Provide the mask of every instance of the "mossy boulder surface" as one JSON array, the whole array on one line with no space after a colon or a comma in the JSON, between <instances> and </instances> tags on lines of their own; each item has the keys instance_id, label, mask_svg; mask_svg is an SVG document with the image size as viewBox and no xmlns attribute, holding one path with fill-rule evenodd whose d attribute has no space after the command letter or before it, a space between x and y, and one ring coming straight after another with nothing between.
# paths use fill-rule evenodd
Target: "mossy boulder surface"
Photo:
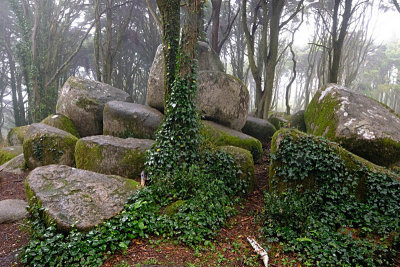
<instances>
[{"instance_id":1,"label":"mossy boulder surface","mask_svg":"<svg viewBox=\"0 0 400 267\"><path fill-rule=\"evenodd\" d=\"M28 132L29 126L30 125L25 125L27 126L15 127L11 129L10 130L7 136L8 145L13 146L22 145L25 138Z\"/></svg>"},{"instance_id":2,"label":"mossy boulder surface","mask_svg":"<svg viewBox=\"0 0 400 267\"><path fill-rule=\"evenodd\" d=\"M61 164L70 166L74 166L74 157L75 145L78 139L71 134L51 126L41 123L35 123L30 126L27 136L23 144L23 150L26 163L28 168L33 169L39 166L54 164Z\"/></svg>"},{"instance_id":3,"label":"mossy boulder surface","mask_svg":"<svg viewBox=\"0 0 400 267\"><path fill-rule=\"evenodd\" d=\"M202 121L202 126L200 132L203 137L205 141L211 145L218 146L234 146L242 148L250 151L255 161L261 158L263 152L262 147L262 143L255 138L238 131L231 129L210 121Z\"/></svg>"},{"instance_id":4,"label":"mossy boulder surface","mask_svg":"<svg viewBox=\"0 0 400 267\"><path fill-rule=\"evenodd\" d=\"M246 123L242 130L242 132L246 134L256 138L262 142L265 143L270 141L273 135L276 131L276 130L275 126L270 123L269 121L258 118L252 117L253 116L248 116Z\"/></svg>"},{"instance_id":5,"label":"mossy boulder surface","mask_svg":"<svg viewBox=\"0 0 400 267\"><path fill-rule=\"evenodd\" d=\"M237 147L231 146L220 146L219 149L231 155L234 159L238 165L242 173L240 177L240 179L244 180L248 183L249 187L248 188L248 192L251 192L254 187L255 183L254 168L254 163L253 158L251 154L248 150Z\"/></svg>"},{"instance_id":6,"label":"mossy boulder surface","mask_svg":"<svg viewBox=\"0 0 400 267\"><path fill-rule=\"evenodd\" d=\"M131 103L119 101L112 101L105 104L103 115L103 135L110 135L122 138L126 138L131 137L136 138L151 139L155 139L155 133L163 119L163 114L157 110L145 105Z\"/></svg>"},{"instance_id":7,"label":"mossy boulder surface","mask_svg":"<svg viewBox=\"0 0 400 267\"><path fill-rule=\"evenodd\" d=\"M306 137L312 139L313 141L325 144L327 148L326 151L327 155L330 153L334 153L338 155L343 162L348 173L353 174L357 173L360 170L365 169L371 172L389 174L399 181L400 181L400 177L399 175L389 171L388 169L374 164L346 150L336 143L321 137L309 135L294 129L281 129L274 134L271 145L271 154L276 154L281 147L281 141L288 137L292 138L293 142L302 141ZM276 174L277 170L288 163L277 161L272 156L269 172L270 190L284 191L288 188L293 188L296 186L301 185L305 189L318 189L314 179L317 174L312 172L312 169L316 166L306 166L301 162L306 155L307 151L295 151L293 156L299 159L297 166L307 171L309 175L305 177L299 177L289 182L286 181L286 177L278 177ZM365 199L368 192L366 188L365 180L359 179L351 182L356 194L360 199ZM325 170L328 172L336 172L339 170ZM319 155L320 157L324 157L324 155Z\"/></svg>"},{"instance_id":8,"label":"mossy boulder surface","mask_svg":"<svg viewBox=\"0 0 400 267\"><path fill-rule=\"evenodd\" d=\"M325 137L339 143L348 150L378 165L389 167L400 163L400 116L386 106L370 98L348 90L335 84L329 84L318 90L305 112L305 121L308 133Z\"/></svg>"},{"instance_id":9,"label":"mossy boulder surface","mask_svg":"<svg viewBox=\"0 0 400 267\"><path fill-rule=\"evenodd\" d=\"M292 115L288 124L289 127L295 129L299 130L303 132L306 132L307 130L305 123L304 115L305 111L303 110L301 110Z\"/></svg>"},{"instance_id":10,"label":"mossy boulder surface","mask_svg":"<svg viewBox=\"0 0 400 267\"><path fill-rule=\"evenodd\" d=\"M54 221L60 230L70 231L73 224L79 231L86 231L100 224L105 220L109 219L121 212L128 197L138 190L140 185L135 181L117 176L107 175L77 169L63 165L50 165L37 168L31 172L27 178L25 183L28 200L30 203L35 202L44 208L43 216L47 223Z\"/></svg>"},{"instance_id":11,"label":"mossy boulder surface","mask_svg":"<svg viewBox=\"0 0 400 267\"><path fill-rule=\"evenodd\" d=\"M60 91L57 103L57 114L62 114L70 118L79 134L82 137L102 134L103 130L103 112L104 106L107 102L115 100L131 102L129 94L121 90L100 82L74 77L70 77L63 86Z\"/></svg>"},{"instance_id":12,"label":"mossy boulder surface","mask_svg":"<svg viewBox=\"0 0 400 267\"><path fill-rule=\"evenodd\" d=\"M130 178L138 178L144 167L146 151L150 148L154 141L146 139L140 139L130 138L124 139L116 137L99 135L101 136L96 136L86 137L79 140L76 145L75 152L76 168L97 172L104 174L110 174Z\"/></svg>"},{"instance_id":13,"label":"mossy boulder surface","mask_svg":"<svg viewBox=\"0 0 400 267\"><path fill-rule=\"evenodd\" d=\"M73 135L78 138L80 138L79 134L70 118L62 114L53 114L55 115L50 115L41 122L42 123L59 129L67 132Z\"/></svg>"},{"instance_id":14,"label":"mossy boulder surface","mask_svg":"<svg viewBox=\"0 0 400 267\"><path fill-rule=\"evenodd\" d=\"M9 161L0 166L0 173L4 173L3 172L7 173L18 174L22 174L24 171L26 167L24 156L22 153L21 154L15 157Z\"/></svg>"},{"instance_id":15,"label":"mossy boulder surface","mask_svg":"<svg viewBox=\"0 0 400 267\"><path fill-rule=\"evenodd\" d=\"M1 165L9 161L15 157L19 155L24 152L23 151L22 146L9 146L11 147L6 147L0 148L0 165Z\"/></svg>"},{"instance_id":16,"label":"mossy boulder surface","mask_svg":"<svg viewBox=\"0 0 400 267\"><path fill-rule=\"evenodd\" d=\"M268 118L268 121L278 130L286 126L288 122L286 119L279 117L272 117Z\"/></svg>"}]
</instances>

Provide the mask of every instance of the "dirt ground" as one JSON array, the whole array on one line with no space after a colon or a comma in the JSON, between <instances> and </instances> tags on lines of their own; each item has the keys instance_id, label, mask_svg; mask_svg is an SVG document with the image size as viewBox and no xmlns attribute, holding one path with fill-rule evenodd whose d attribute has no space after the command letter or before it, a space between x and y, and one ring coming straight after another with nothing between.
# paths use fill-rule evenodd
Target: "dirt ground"
<instances>
[{"instance_id":1,"label":"dirt ground","mask_svg":"<svg viewBox=\"0 0 400 267\"><path fill-rule=\"evenodd\" d=\"M15 256L19 249L27 243L29 239L29 235L26 230L25 231L26 227L23 221L18 222L5 224L0 224L0 266L4 267L9 266L15 266ZM6 173L0 172L0 200L11 199L21 199L27 201L25 193L24 183L27 173L17 175Z\"/></svg>"},{"instance_id":2,"label":"dirt ground","mask_svg":"<svg viewBox=\"0 0 400 267\"><path fill-rule=\"evenodd\" d=\"M262 211L263 203L263 192L267 189L269 158L269 144L264 147L265 151L264 156L255 166L256 185L254 190L238 208L238 214L229 220L224 228L220 229L214 242L206 248L191 248L180 245L173 241L154 237L144 240L138 239L132 241L130 246L126 251L118 253L107 260L103 265L104 267L147 266L263 266L262 262L251 247L246 238L251 237L260 241L259 232L260 224L257 220L257 215ZM0 266L19 266L15 262L15 255L21 247L28 242L29 236L23 222L7 224L0 224ZM0 174L3 180L0 180L0 199L15 198L26 200L24 184L27 173L20 175ZM290 262L289 258L271 250L269 254L270 260L270 266L279 266Z\"/></svg>"}]
</instances>

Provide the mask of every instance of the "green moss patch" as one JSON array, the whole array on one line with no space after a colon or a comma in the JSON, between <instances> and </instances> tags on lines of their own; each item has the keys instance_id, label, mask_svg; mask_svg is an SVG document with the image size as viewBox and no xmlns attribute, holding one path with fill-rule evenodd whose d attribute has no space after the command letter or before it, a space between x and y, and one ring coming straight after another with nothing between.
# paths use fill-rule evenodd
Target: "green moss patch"
<instances>
[{"instance_id":1,"label":"green moss patch","mask_svg":"<svg viewBox=\"0 0 400 267\"><path fill-rule=\"evenodd\" d=\"M103 159L102 152L102 147L96 144L92 143L88 143L81 140L78 140L75 147L75 157L76 167L79 169L88 170L92 171L97 172L99 171L102 164Z\"/></svg>"},{"instance_id":2,"label":"green moss patch","mask_svg":"<svg viewBox=\"0 0 400 267\"><path fill-rule=\"evenodd\" d=\"M338 100L328 95L326 96L319 102L321 95L321 91L317 91L317 92L308 106L304 114L305 124L306 124L307 132L314 135L323 136L329 139L335 139L335 132L337 127L338 121L335 115L336 112L340 107L341 102Z\"/></svg>"},{"instance_id":3,"label":"green moss patch","mask_svg":"<svg viewBox=\"0 0 400 267\"><path fill-rule=\"evenodd\" d=\"M1 165L7 162L15 157L16 155L13 153L2 150L0 150L0 165Z\"/></svg>"}]
</instances>

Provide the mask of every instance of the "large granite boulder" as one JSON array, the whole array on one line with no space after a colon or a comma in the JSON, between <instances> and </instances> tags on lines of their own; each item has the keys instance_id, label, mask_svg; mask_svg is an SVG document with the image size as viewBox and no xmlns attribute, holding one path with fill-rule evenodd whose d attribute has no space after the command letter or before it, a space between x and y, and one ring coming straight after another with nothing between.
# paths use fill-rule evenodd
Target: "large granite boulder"
<instances>
[{"instance_id":1,"label":"large granite boulder","mask_svg":"<svg viewBox=\"0 0 400 267\"><path fill-rule=\"evenodd\" d=\"M5 223L9 223L21 220L27 217L28 213L26 209L27 205L27 204L24 200L16 199L8 199L0 201L0 224Z\"/></svg>"},{"instance_id":2,"label":"large granite boulder","mask_svg":"<svg viewBox=\"0 0 400 267\"><path fill-rule=\"evenodd\" d=\"M116 137L99 135L101 136L96 136L86 137L79 140L76 145L75 152L76 168L83 169L105 174L111 174L129 178L139 178L140 174L144 167L146 151L150 148L154 141L146 139L140 139L130 138L124 139Z\"/></svg>"},{"instance_id":3,"label":"large granite boulder","mask_svg":"<svg viewBox=\"0 0 400 267\"><path fill-rule=\"evenodd\" d=\"M155 131L157 130L163 119L163 114L157 110L148 106L120 101L112 101L105 104L103 115L103 135L110 135L122 138L135 137L133 138L155 139Z\"/></svg>"},{"instance_id":4,"label":"large granite boulder","mask_svg":"<svg viewBox=\"0 0 400 267\"><path fill-rule=\"evenodd\" d=\"M21 145L17 146L13 146L0 148L0 165L1 165L9 161L15 157L23 153L23 150Z\"/></svg>"},{"instance_id":5,"label":"large granite boulder","mask_svg":"<svg viewBox=\"0 0 400 267\"><path fill-rule=\"evenodd\" d=\"M233 157L240 169L242 173L240 177L240 179L244 180L249 185L247 189L247 193L250 193L254 187L255 183L254 168L254 163L253 158L249 150L233 146L221 146L219 149L227 153Z\"/></svg>"},{"instance_id":6,"label":"large granite boulder","mask_svg":"<svg viewBox=\"0 0 400 267\"><path fill-rule=\"evenodd\" d=\"M348 150L376 164L389 167L400 163L400 116L386 106L370 98L348 90L335 84L328 84L316 92L316 93L305 112L305 121L307 128L307 132L316 135L320 135L339 143Z\"/></svg>"},{"instance_id":7,"label":"large granite boulder","mask_svg":"<svg viewBox=\"0 0 400 267\"><path fill-rule=\"evenodd\" d=\"M74 157L75 145L78 139L71 134L51 126L41 123L34 123L29 128L28 134L23 144L23 150L26 164L28 168L33 169L39 166L54 164L61 164L70 166L74 166Z\"/></svg>"},{"instance_id":8,"label":"large granite boulder","mask_svg":"<svg viewBox=\"0 0 400 267\"><path fill-rule=\"evenodd\" d=\"M129 94L121 90L106 84L91 80L83 79L75 77L70 77L61 89L57 104L57 113L62 114L70 118L75 126L80 136L83 137L102 134L103 128L103 112L104 106L107 102L115 100L130 102L131 100Z\"/></svg>"},{"instance_id":9,"label":"large granite boulder","mask_svg":"<svg viewBox=\"0 0 400 267\"><path fill-rule=\"evenodd\" d=\"M271 154L272 154L269 172L269 190L281 192L289 188L294 188L301 185L302 190L307 189L315 190L322 186L321 182L318 177L330 177L330 173L336 173L340 172L344 173L345 180L349 178L346 182L348 186L354 190L354 194L361 200L365 200L368 196L369 190L368 179L367 175L361 175L362 171L367 171L377 173L389 174L394 180L393 189L400 181L400 175L390 171L386 168L374 164L350 152L343 148L337 143L329 141L324 138L307 134L294 129L281 129L274 134L271 144ZM335 167L335 169L328 169L331 167L321 165L321 159L324 157L331 157L331 154L338 155L343 162L343 168ZM292 150L291 155L291 159L283 162L276 155L280 149L286 148ZM314 150L316 146L323 147L323 154L314 155L304 150L305 147ZM299 172L287 174L281 178L279 174L283 168L290 168L295 169ZM309 162L316 161L308 166L303 162ZM325 169L325 173L321 173L321 169ZM295 144L302 148L296 148ZM344 181L336 181L341 183Z\"/></svg>"},{"instance_id":10,"label":"large granite boulder","mask_svg":"<svg viewBox=\"0 0 400 267\"><path fill-rule=\"evenodd\" d=\"M73 135L78 138L80 137L73 123L70 118L64 115L60 114L53 114L55 115L50 115L41 122L42 123L59 129L67 132Z\"/></svg>"},{"instance_id":11,"label":"large granite boulder","mask_svg":"<svg viewBox=\"0 0 400 267\"><path fill-rule=\"evenodd\" d=\"M15 157L9 161L0 166L0 173L4 172L8 173L17 174L22 174L24 171L26 167L24 155L21 152L21 154Z\"/></svg>"},{"instance_id":12,"label":"large granite boulder","mask_svg":"<svg viewBox=\"0 0 400 267\"><path fill-rule=\"evenodd\" d=\"M253 157L254 161L256 161L261 158L263 151L261 142L255 138L238 131L234 130L210 121L203 121L200 133L204 139L206 143L217 146L234 146L242 148L250 151Z\"/></svg>"},{"instance_id":13,"label":"large granite boulder","mask_svg":"<svg viewBox=\"0 0 400 267\"><path fill-rule=\"evenodd\" d=\"M243 127L242 132L246 134L256 138L262 142L269 142L276 131L276 129L274 125L272 125L269 121L258 118L253 117L248 115L245 126Z\"/></svg>"},{"instance_id":14,"label":"large granite boulder","mask_svg":"<svg viewBox=\"0 0 400 267\"><path fill-rule=\"evenodd\" d=\"M12 128L8 133L7 137L8 145L13 146L22 145L25 138L27 134L29 127L29 125L25 125L27 126L16 127Z\"/></svg>"},{"instance_id":15,"label":"large granite boulder","mask_svg":"<svg viewBox=\"0 0 400 267\"><path fill-rule=\"evenodd\" d=\"M206 50L202 54L201 49L199 57L198 92L196 101L200 110L206 119L212 120L233 129L240 130L245 123L249 106L249 94L247 89L241 81L231 75L225 74L218 64L210 63L209 58L214 57L209 55L210 51ZM163 62L161 45L156 54L150 74L147 91L147 96L146 100L148 105L161 111L164 109L164 93Z\"/></svg>"},{"instance_id":16,"label":"large granite boulder","mask_svg":"<svg viewBox=\"0 0 400 267\"><path fill-rule=\"evenodd\" d=\"M30 203L35 202L44 208L44 217L47 221L52 220L55 222L59 229L67 231L71 230L73 225L79 230L84 231L88 230L118 214L122 210L127 199L130 196L139 188L139 184L133 180L124 178L118 176L106 175L88 171L76 169L65 165L50 165L37 168L30 173L26 181L26 190L28 199Z\"/></svg>"},{"instance_id":17,"label":"large granite boulder","mask_svg":"<svg viewBox=\"0 0 400 267\"><path fill-rule=\"evenodd\" d=\"M162 45L159 45L156 52L150 72L148 81L148 85L146 101L148 105L157 109L163 111L164 107L163 103L164 81L164 71L163 56ZM203 42L199 42L198 70L203 71L207 70L214 71L224 72L224 67L217 54L214 52L212 50L207 43Z\"/></svg>"},{"instance_id":18,"label":"large granite boulder","mask_svg":"<svg viewBox=\"0 0 400 267\"><path fill-rule=\"evenodd\" d=\"M249 107L249 93L245 85L238 79L230 75L221 72L207 71L201 71L198 75L198 91L196 103L205 119L214 121L229 128L240 131L243 127L245 125Z\"/></svg>"}]
</instances>

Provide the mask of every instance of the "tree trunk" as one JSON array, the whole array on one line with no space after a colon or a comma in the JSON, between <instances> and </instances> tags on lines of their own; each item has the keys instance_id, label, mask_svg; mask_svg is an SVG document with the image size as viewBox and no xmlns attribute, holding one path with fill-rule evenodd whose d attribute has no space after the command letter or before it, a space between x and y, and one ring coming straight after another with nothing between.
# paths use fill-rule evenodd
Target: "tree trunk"
<instances>
[{"instance_id":1,"label":"tree trunk","mask_svg":"<svg viewBox=\"0 0 400 267\"><path fill-rule=\"evenodd\" d=\"M169 95L174 84L176 73L177 59L179 43L180 21L180 0L157 0L157 4L161 15L162 27L163 52L164 62L164 108L166 109L167 104Z\"/></svg>"},{"instance_id":2,"label":"tree trunk","mask_svg":"<svg viewBox=\"0 0 400 267\"><path fill-rule=\"evenodd\" d=\"M211 45L212 49L217 53L218 53L219 47L218 49L219 43L219 34L220 16L220 12L222 0L212 0L212 13L211 17L212 23L212 28Z\"/></svg>"},{"instance_id":3,"label":"tree trunk","mask_svg":"<svg viewBox=\"0 0 400 267\"><path fill-rule=\"evenodd\" d=\"M352 0L345 0L345 8L344 12L342 16L342 21L340 29L339 35L337 35L338 28L339 12L340 2L343 0L335 0L334 10L333 15L332 32L331 30L332 38L332 51L333 53L332 58L332 62L330 67L329 82L332 83L338 83L339 77L339 70L342 51L343 46L345 38L349 24L349 22L351 15L352 4Z\"/></svg>"}]
</instances>

